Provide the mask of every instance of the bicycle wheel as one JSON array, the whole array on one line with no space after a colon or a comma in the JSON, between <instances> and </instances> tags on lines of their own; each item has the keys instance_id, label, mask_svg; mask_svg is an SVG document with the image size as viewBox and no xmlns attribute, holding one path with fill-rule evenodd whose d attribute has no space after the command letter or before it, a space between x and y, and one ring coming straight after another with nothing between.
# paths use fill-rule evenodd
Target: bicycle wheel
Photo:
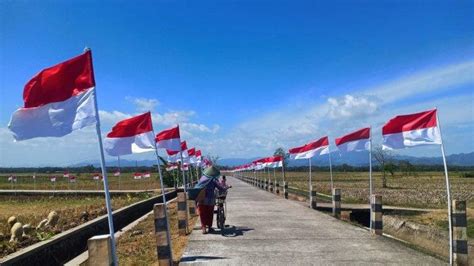
<instances>
[{"instance_id":1,"label":"bicycle wheel","mask_svg":"<svg viewBox=\"0 0 474 266\"><path fill-rule=\"evenodd\" d=\"M217 226L219 229L223 229L225 225L225 220L224 211L222 207L221 206L218 210L217 217Z\"/></svg>"}]
</instances>

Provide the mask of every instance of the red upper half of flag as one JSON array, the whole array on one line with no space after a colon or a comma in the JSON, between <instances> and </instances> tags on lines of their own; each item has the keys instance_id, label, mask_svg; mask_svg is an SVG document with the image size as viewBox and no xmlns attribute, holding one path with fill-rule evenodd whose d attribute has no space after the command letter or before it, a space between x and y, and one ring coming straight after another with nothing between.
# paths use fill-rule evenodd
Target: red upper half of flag
<instances>
[{"instance_id":1,"label":"red upper half of flag","mask_svg":"<svg viewBox=\"0 0 474 266\"><path fill-rule=\"evenodd\" d=\"M196 154L195 148L191 148L189 149L188 150L188 155L191 156L195 156Z\"/></svg>"},{"instance_id":2,"label":"red upper half of flag","mask_svg":"<svg viewBox=\"0 0 474 266\"><path fill-rule=\"evenodd\" d=\"M420 129L435 127L437 126L436 111L438 110L435 109L427 111L413 114L404 115L400 115L395 117L391 119L383 126L382 131L383 135L389 134L400 133L406 131L410 131Z\"/></svg>"},{"instance_id":3,"label":"red upper half of flag","mask_svg":"<svg viewBox=\"0 0 474 266\"><path fill-rule=\"evenodd\" d=\"M129 137L144 133L149 132L153 130L151 117L151 113L148 112L143 114L127 119L121 121L116 124L112 129L112 131L107 134L107 138L114 138Z\"/></svg>"},{"instance_id":4,"label":"red upper half of flag","mask_svg":"<svg viewBox=\"0 0 474 266\"><path fill-rule=\"evenodd\" d=\"M196 157L201 157L202 155L202 154L201 150L197 150L195 154Z\"/></svg>"},{"instance_id":5,"label":"red upper half of flag","mask_svg":"<svg viewBox=\"0 0 474 266\"><path fill-rule=\"evenodd\" d=\"M260 159L255 160L251 163L256 164L262 163L266 162L266 158L262 158Z\"/></svg>"},{"instance_id":6,"label":"red upper half of flag","mask_svg":"<svg viewBox=\"0 0 474 266\"><path fill-rule=\"evenodd\" d=\"M180 152L181 151L173 151L166 149L167 154L170 156L176 155L176 154Z\"/></svg>"},{"instance_id":7,"label":"red upper half of flag","mask_svg":"<svg viewBox=\"0 0 474 266\"><path fill-rule=\"evenodd\" d=\"M342 137L338 138L336 138L335 142L337 146L345 143L348 142L364 139L369 139L370 137L370 128L368 127L369 128L364 128L353 132Z\"/></svg>"},{"instance_id":8,"label":"red upper half of flag","mask_svg":"<svg viewBox=\"0 0 474 266\"><path fill-rule=\"evenodd\" d=\"M25 85L23 95L24 103L24 107L27 108L42 106L54 102L62 102L95 86L92 62L91 50L85 53L56 65L43 70L36 75Z\"/></svg>"},{"instance_id":9,"label":"red upper half of flag","mask_svg":"<svg viewBox=\"0 0 474 266\"><path fill-rule=\"evenodd\" d=\"M177 139L181 138L180 137L180 135L179 126L177 126L172 128L164 130L158 133L155 138L156 142L164 140Z\"/></svg>"},{"instance_id":10,"label":"red upper half of flag","mask_svg":"<svg viewBox=\"0 0 474 266\"><path fill-rule=\"evenodd\" d=\"M326 136L325 136L316 141L306 144L302 146L293 148L289 150L290 155L291 154L295 154L305 152L329 145L328 137Z\"/></svg>"},{"instance_id":11,"label":"red upper half of flag","mask_svg":"<svg viewBox=\"0 0 474 266\"><path fill-rule=\"evenodd\" d=\"M187 150L187 145L186 141L182 141L181 144L181 151L183 151Z\"/></svg>"},{"instance_id":12,"label":"red upper half of flag","mask_svg":"<svg viewBox=\"0 0 474 266\"><path fill-rule=\"evenodd\" d=\"M265 158L265 162L268 163L277 162L282 161L283 157L280 155L276 156L270 157Z\"/></svg>"}]
</instances>

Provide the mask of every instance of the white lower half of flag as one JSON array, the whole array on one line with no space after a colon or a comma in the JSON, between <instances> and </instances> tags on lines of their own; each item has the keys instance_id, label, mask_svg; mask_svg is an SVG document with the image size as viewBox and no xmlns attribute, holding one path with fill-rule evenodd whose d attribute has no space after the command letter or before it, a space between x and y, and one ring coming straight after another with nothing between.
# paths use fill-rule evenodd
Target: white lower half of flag
<instances>
[{"instance_id":1,"label":"white lower half of flag","mask_svg":"<svg viewBox=\"0 0 474 266\"><path fill-rule=\"evenodd\" d=\"M275 168L282 167L283 165L282 161L276 161L278 162L265 163L265 167L271 168Z\"/></svg>"},{"instance_id":2,"label":"white lower half of flag","mask_svg":"<svg viewBox=\"0 0 474 266\"><path fill-rule=\"evenodd\" d=\"M115 171L114 176L120 176L120 172L116 172Z\"/></svg>"},{"instance_id":3,"label":"white lower half of flag","mask_svg":"<svg viewBox=\"0 0 474 266\"><path fill-rule=\"evenodd\" d=\"M290 154L290 159L309 159L313 157L318 155L329 154L329 146L325 146L304 152L294 154Z\"/></svg>"},{"instance_id":4,"label":"white lower half of flag","mask_svg":"<svg viewBox=\"0 0 474 266\"><path fill-rule=\"evenodd\" d=\"M93 180L99 180L101 178L98 176L93 176Z\"/></svg>"},{"instance_id":5,"label":"white lower half of flag","mask_svg":"<svg viewBox=\"0 0 474 266\"><path fill-rule=\"evenodd\" d=\"M70 179L70 181L69 179L70 183L75 183L76 181L76 179Z\"/></svg>"},{"instance_id":6,"label":"white lower half of flag","mask_svg":"<svg viewBox=\"0 0 474 266\"><path fill-rule=\"evenodd\" d=\"M159 148L163 148L172 151L179 151L181 148L181 142L180 138L176 138L174 139L170 139L157 141L156 143L156 147Z\"/></svg>"},{"instance_id":7,"label":"white lower half of flag","mask_svg":"<svg viewBox=\"0 0 474 266\"><path fill-rule=\"evenodd\" d=\"M56 102L37 107L29 108L21 108L14 112L8 127L13 132L14 138L17 141L29 139L37 137L58 137L65 136L73 131L96 123L94 97L94 87L84 92L61 102Z\"/></svg>"},{"instance_id":8,"label":"white lower half of flag","mask_svg":"<svg viewBox=\"0 0 474 266\"><path fill-rule=\"evenodd\" d=\"M154 151L154 136L152 131L147 132L129 137L105 138L104 143L104 148L109 155L114 156L125 155L135 153L141 153L145 152Z\"/></svg>"},{"instance_id":9,"label":"white lower half of flag","mask_svg":"<svg viewBox=\"0 0 474 266\"><path fill-rule=\"evenodd\" d=\"M178 169L178 166L167 166L166 169L166 171L170 171Z\"/></svg>"},{"instance_id":10,"label":"white lower half of flag","mask_svg":"<svg viewBox=\"0 0 474 266\"><path fill-rule=\"evenodd\" d=\"M151 176L151 174L147 173L148 174L144 174L143 177L146 178L150 178Z\"/></svg>"},{"instance_id":11,"label":"white lower half of flag","mask_svg":"<svg viewBox=\"0 0 474 266\"><path fill-rule=\"evenodd\" d=\"M441 137L440 132L438 127L430 127L432 128L427 128L408 131L400 132L402 133L387 134L383 136L383 143L382 145L383 149L401 149L421 145L426 145L441 144Z\"/></svg>"},{"instance_id":12,"label":"white lower half of flag","mask_svg":"<svg viewBox=\"0 0 474 266\"><path fill-rule=\"evenodd\" d=\"M180 156L179 153L171 156L168 156L167 161L171 163L175 163L179 161L177 160L180 160Z\"/></svg>"},{"instance_id":13,"label":"white lower half of flag","mask_svg":"<svg viewBox=\"0 0 474 266\"><path fill-rule=\"evenodd\" d=\"M359 139L361 140L349 141L339 145L337 145L338 150L341 152L363 151L367 150L367 152L370 148L370 143L368 139Z\"/></svg>"},{"instance_id":14,"label":"white lower half of flag","mask_svg":"<svg viewBox=\"0 0 474 266\"><path fill-rule=\"evenodd\" d=\"M51 183L52 182L56 182L56 178L50 178Z\"/></svg>"}]
</instances>

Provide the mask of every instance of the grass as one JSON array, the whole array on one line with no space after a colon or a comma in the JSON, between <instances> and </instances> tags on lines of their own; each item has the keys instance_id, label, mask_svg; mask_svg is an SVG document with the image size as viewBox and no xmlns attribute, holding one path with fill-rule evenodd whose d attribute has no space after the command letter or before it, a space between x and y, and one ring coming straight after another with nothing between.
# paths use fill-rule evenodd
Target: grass
<instances>
[{"instance_id":1,"label":"grass","mask_svg":"<svg viewBox=\"0 0 474 266\"><path fill-rule=\"evenodd\" d=\"M45 240L59 233L74 227L86 221L100 216L106 213L106 211L103 197L88 197L72 196L68 197L58 196L53 197L37 196L19 196L15 197L5 196L0 196L0 234L4 236L0 238L0 257L5 256L31 244ZM10 235L10 230L6 221L11 216L16 216L19 222L25 224L29 223L35 228L39 222L47 217L48 213L53 210L58 212L60 218L58 223L55 227L37 231L32 234L18 243L9 243ZM116 196L112 198L112 208L117 209L142 200L149 196L145 194L139 195ZM81 216L84 211L88 213L88 219L82 219Z\"/></svg>"},{"instance_id":2,"label":"grass","mask_svg":"<svg viewBox=\"0 0 474 266\"><path fill-rule=\"evenodd\" d=\"M121 265L158 265L157 258L155 237L154 236L154 219L153 215L150 215L131 230L127 232L118 239L117 248L118 258ZM175 264L177 265L184 252L189 236L180 236L178 232L177 210L177 206L176 202L173 202L168 205L168 212L170 221L170 225L172 242L172 251ZM190 224L191 229L194 224L195 224L197 217L191 219ZM139 231L142 233L135 235L133 234L134 231Z\"/></svg>"}]
</instances>

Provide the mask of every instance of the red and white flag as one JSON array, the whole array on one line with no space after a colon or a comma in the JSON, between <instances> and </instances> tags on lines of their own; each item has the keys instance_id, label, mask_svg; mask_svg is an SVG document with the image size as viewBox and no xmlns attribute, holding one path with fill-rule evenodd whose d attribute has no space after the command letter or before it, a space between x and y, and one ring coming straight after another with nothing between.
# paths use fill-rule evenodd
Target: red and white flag
<instances>
[{"instance_id":1,"label":"red and white flag","mask_svg":"<svg viewBox=\"0 0 474 266\"><path fill-rule=\"evenodd\" d=\"M269 157L265 158L265 162L264 163L265 167L272 168L282 167L283 165L283 157L279 155L277 156Z\"/></svg>"},{"instance_id":2,"label":"red and white flag","mask_svg":"<svg viewBox=\"0 0 474 266\"><path fill-rule=\"evenodd\" d=\"M189 165L185 163L186 164L182 164L181 167L181 171L188 171L189 169Z\"/></svg>"},{"instance_id":3,"label":"red and white flag","mask_svg":"<svg viewBox=\"0 0 474 266\"><path fill-rule=\"evenodd\" d=\"M299 147L293 148L289 150L290 158L293 159L308 159L313 157L317 155L329 154L329 141L327 136L323 137L318 140L304 145Z\"/></svg>"},{"instance_id":4,"label":"red and white flag","mask_svg":"<svg viewBox=\"0 0 474 266\"><path fill-rule=\"evenodd\" d=\"M196 164L196 152L195 148L191 148L187 150L188 152L189 159L189 163L194 164Z\"/></svg>"},{"instance_id":5,"label":"red and white flag","mask_svg":"<svg viewBox=\"0 0 474 266\"><path fill-rule=\"evenodd\" d=\"M151 177L151 173L149 172L147 172L143 174L143 177L146 178L150 178Z\"/></svg>"},{"instance_id":6,"label":"red and white flag","mask_svg":"<svg viewBox=\"0 0 474 266\"><path fill-rule=\"evenodd\" d=\"M171 164L171 163L166 166L166 171L170 171L178 169L178 165L176 164Z\"/></svg>"},{"instance_id":7,"label":"red and white flag","mask_svg":"<svg viewBox=\"0 0 474 266\"><path fill-rule=\"evenodd\" d=\"M118 170L114 172L114 176L120 176L120 174L121 174L119 170Z\"/></svg>"},{"instance_id":8,"label":"red and white flag","mask_svg":"<svg viewBox=\"0 0 474 266\"><path fill-rule=\"evenodd\" d=\"M56 176L52 176L54 177L50 177L50 181L54 183L55 181L56 183Z\"/></svg>"},{"instance_id":9,"label":"red and white flag","mask_svg":"<svg viewBox=\"0 0 474 266\"><path fill-rule=\"evenodd\" d=\"M171 163L175 163L179 161L180 160L180 156L179 151L174 151L166 150L168 156L167 161Z\"/></svg>"},{"instance_id":10,"label":"red and white flag","mask_svg":"<svg viewBox=\"0 0 474 266\"><path fill-rule=\"evenodd\" d=\"M201 150L197 150L195 154L196 162L197 165L201 165L202 163L202 154Z\"/></svg>"},{"instance_id":11,"label":"red and white flag","mask_svg":"<svg viewBox=\"0 0 474 266\"><path fill-rule=\"evenodd\" d=\"M142 179L142 174L140 173L134 173L134 178L135 180Z\"/></svg>"},{"instance_id":12,"label":"red and white flag","mask_svg":"<svg viewBox=\"0 0 474 266\"><path fill-rule=\"evenodd\" d=\"M363 151L370 149L370 127L358 130L346 135L339 138L336 138L335 143L337 147L340 152Z\"/></svg>"},{"instance_id":13,"label":"red and white flag","mask_svg":"<svg viewBox=\"0 0 474 266\"><path fill-rule=\"evenodd\" d=\"M180 151L181 149L181 144L179 126L178 126L168 129L162 131L157 134L155 139L157 148L162 148L173 151Z\"/></svg>"},{"instance_id":14,"label":"red and white flag","mask_svg":"<svg viewBox=\"0 0 474 266\"><path fill-rule=\"evenodd\" d=\"M100 176L101 175L97 173L93 175L93 180L97 180L101 179Z\"/></svg>"},{"instance_id":15,"label":"red and white flag","mask_svg":"<svg viewBox=\"0 0 474 266\"><path fill-rule=\"evenodd\" d=\"M96 113L94 100L95 94L94 90L95 85L91 51L88 51L80 55L56 65L45 69L34 76L24 87L23 96L24 106L13 113L8 127L13 133L15 141L19 141L39 137L58 137L65 136L73 131L96 123Z\"/></svg>"},{"instance_id":16,"label":"red and white flag","mask_svg":"<svg viewBox=\"0 0 474 266\"><path fill-rule=\"evenodd\" d=\"M413 114L395 116L382 127L383 139L383 143L382 145L383 149L401 149L421 145L441 144L442 142L439 128L437 124L437 109L427 111Z\"/></svg>"},{"instance_id":17,"label":"red and white flag","mask_svg":"<svg viewBox=\"0 0 474 266\"><path fill-rule=\"evenodd\" d=\"M9 182L17 182L17 177L12 175L12 177L11 175L8 179Z\"/></svg>"},{"instance_id":18,"label":"red and white flag","mask_svg":"<svg viewBox=\"0 0 474 266\"><path fill-rule=\"evenodd\" d=\"M182 141L180 145L181 150L184 161L187 162L187 160L185 160L189 157L187 145L186 141Z\"/></svg>"},{"instance_id":19,"label":"red and white flag","mask_svg":"<svg viewBox=\"0 0 474 266\"><path fill-rule=\"evenodd\" d=\"M152 113L148 112L143 114L127 119L121 121L116 124L108 134L104 142L104 148L107 153L112 156L116 156L153 151L155 146L151 116Z\"/></svg>"},{"instance_id":20,"label":"red and white flag","mask_svg":"<svg viewBox=\"0 0 474 266\"><path fill-rule=\"evenodd\" d=\"M76 181L76 177L71 175L70 177L69 175L69 182L71 183L75 183Z\"/></svg>"},{"instance_id":21,"label":"red and white flag","mask_svg":"<svg viewBox=\"0 0 474 266\"><path fill-rule=\"evenodd\" d=\"M68 172L64 172L63 177L64 178L69 178L69 173Z\"/></svg>"}]
</instances>

